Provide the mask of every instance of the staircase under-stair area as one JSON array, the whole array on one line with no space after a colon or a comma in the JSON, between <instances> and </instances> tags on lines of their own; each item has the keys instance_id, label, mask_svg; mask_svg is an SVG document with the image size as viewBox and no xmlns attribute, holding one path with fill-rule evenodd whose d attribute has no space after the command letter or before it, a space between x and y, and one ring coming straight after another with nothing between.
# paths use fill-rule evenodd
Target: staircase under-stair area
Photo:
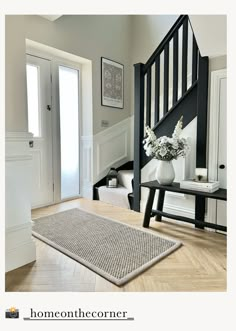
<instances>
[{"instance_id":1,"label":"staircase under-stair area","mask_svg":"<svg viewBox=\"0 0 236 331\"><path fill-rule=\"evenodd\" d=\"M118 183L119 183L117 188L111 188L104 186L106 185L98 187L98 192L99 200L120 207L128 209L132 209L132 203L130 200L130 195L133 191L132 185L133 175L133 170L122 170L118 171Z\"/></svg>"},{"instance_id":2,"label":"staircase under-stair area","mask_svg":"<svg viewBox=\"0 0 236 331\"><path fill-rule=\"evenodd\" d=\"M101 179L98 183L95 184L94 189L94 200L98 200L123 208L129 209L133 209L133 168L133 162L131 161L126 164L122 166L117 169L118 175L118 188L110 188L106 187L106 178Z\"/></svg>"}]
</instances>

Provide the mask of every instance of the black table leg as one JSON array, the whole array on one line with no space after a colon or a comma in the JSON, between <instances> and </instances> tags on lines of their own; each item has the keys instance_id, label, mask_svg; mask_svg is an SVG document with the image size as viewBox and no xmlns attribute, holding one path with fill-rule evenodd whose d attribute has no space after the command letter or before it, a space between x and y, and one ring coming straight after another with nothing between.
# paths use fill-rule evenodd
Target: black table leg
<instances>
[{"instance_id":1,"label":"black table leg","mask_svg":"<svg viewBox=\"0 0 236 331\"><path fill-rule=\"evenodd\" d=\"M205 218L205 198L200 196L196 196L195 199L195 219L203 222L205 221L204 216ZM200 225L195 225L195 227L200 229L204 229L204 226Z\"/></svg>"},{"instance_id":2,"label":"black table leg","mask_svg":"<svg viewBox=\"0 0 236 331\"><path fill-rule=\"evenodd\" d=\"M165 194L165 190L159 190L159 192L157 204L157 210L159 211L163 211L164 200ZM156 215L155 220L161 222L162 217L160 216L162 215Z\"/></svg>"},{"instance_id":3,"label":"black table leg","mask_svg":"<svg viewBox=\"0 0 236 331\"><path fill-rule=\"evenodd\" d=\"M147 202L144 216L143 227L148 228L149 226L151 214L152 210L153 202L155 194L155 189L149 189L149 194Z\"/></svg>"}]
</instances>

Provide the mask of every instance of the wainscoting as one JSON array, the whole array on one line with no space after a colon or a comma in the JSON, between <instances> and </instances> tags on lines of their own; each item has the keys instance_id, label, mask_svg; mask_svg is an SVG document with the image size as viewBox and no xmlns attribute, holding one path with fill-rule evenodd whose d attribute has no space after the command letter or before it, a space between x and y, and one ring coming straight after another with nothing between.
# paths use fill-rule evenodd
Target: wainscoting
<instances>
[{"instance_id":1,"label":"wainscoting","mask_svg":"<svg viewBox=\"0 0 236 331\"><path fill-rule=\"evenodd\" d=\"M6 194L5 192L6 200L5 206L6 222L6 271L14 269L31 262L36 259L36 254L35 245L31 237L31 203L30 199L31 195L30 191L31 187L32 162L32 158L29 152L29 141L33 135L25 132L8 132L6 135L6 155L5 159L6 163Z\"/></svg>"},{"instance_id":2,"label":"wainscoting","mask_svg":"<svg viewBox=\"0 0 236 331\"><path fill-rule=\"evenodd\" d=\"M99 133L93 137L93 161L94 167L93 171L94 179L94 183L95 183L105 176L111 167L118 167L132 159L133 140L132 129L133 121L133 117L130 117Z\"/></svg>"}]
</instances>

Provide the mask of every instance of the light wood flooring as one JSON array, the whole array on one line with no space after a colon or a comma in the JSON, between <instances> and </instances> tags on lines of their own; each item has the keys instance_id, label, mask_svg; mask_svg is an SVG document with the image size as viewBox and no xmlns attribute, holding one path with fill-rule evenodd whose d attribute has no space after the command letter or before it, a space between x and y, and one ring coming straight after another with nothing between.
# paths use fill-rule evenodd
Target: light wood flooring
<instances>
[{"instance_id":1,"label":"light wood flooring","mask_svg":"<svg viewBox=\"0 0 236 331\"><path fill-rule=\"evenodd\" d=\"M183 246L122 287L116 286L77 262L68 257L51 247L41 241L34 238L36 246L37 258L35 262L17 269L6 274L6 291L61 292L65 291L84 292L122 291L126 292L161 291L226 291L226 235L195 229L187 225L177 224L170 221L156 222L152 219L150 228L156 232L176 239L182 242ZM98 201L91 201L83 198L35 210L31 213L33 219L76 207L127 223L135 226L142 227L143 214L109 205Z\"/></svg>"}]
</instances>

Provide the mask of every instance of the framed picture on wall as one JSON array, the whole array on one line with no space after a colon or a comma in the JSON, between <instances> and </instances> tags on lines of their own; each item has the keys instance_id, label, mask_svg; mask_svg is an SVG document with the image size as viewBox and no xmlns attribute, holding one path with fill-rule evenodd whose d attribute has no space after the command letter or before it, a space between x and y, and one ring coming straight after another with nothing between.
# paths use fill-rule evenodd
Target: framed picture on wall
<instances>
[{"instance_id":1,"label":"framed picture on wall","mask_svg":"<svg viewBox=\"0 0 236 331\"><path fill-rule=\"evenodd\" d=\"M117 108L124 108L124 66L119 63L103 57L101 59L101 105L105 106Z\"/></svg>"}]
</instances>

